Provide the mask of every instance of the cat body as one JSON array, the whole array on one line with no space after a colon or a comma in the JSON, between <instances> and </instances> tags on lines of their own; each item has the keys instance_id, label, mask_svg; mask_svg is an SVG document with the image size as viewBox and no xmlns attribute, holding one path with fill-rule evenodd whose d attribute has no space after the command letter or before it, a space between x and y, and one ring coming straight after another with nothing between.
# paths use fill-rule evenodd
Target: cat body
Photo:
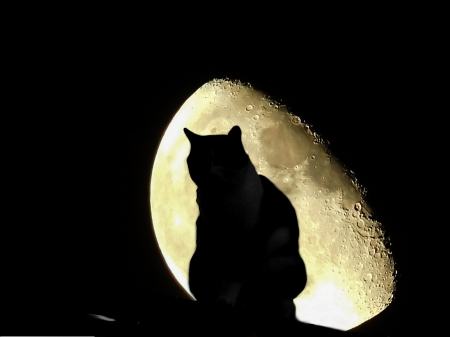
<instances>
[{"instance_id":1,"label":"cat body","mask_svg":"<svg viewBox=\"0 0 450 337\"><path fill-rule=\"evenodd\" d=\"M299 230L295 210L286 196L271 182L265 177L257 173L242 145L240 128L235 125L227 135L199 136L184 128L184 130L191 143L191 152L187 159L190 176L197 185L197 203L199 207L199 215L197 219L196 250L190 261L189 276L189 285L191 291L199 302L214 304L223 303L256 316L279 317L293 318L296 314L293 300L306 286L306 271L304 263L299 254Z\"/></svg>"}]
</instances>

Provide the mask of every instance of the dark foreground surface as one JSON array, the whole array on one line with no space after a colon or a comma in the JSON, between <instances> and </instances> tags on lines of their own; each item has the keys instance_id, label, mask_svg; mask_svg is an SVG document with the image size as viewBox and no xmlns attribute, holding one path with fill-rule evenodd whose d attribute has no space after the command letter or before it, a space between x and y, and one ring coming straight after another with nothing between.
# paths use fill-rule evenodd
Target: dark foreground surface
<instances>
[{"instance_id":1,"label":"dark foreground surface","mask_svg":"<svg viewBox=\"0 0 450 337\"><path fill-rule=\"evenodd\" d=\"M222 311L216 308L205 307L197 302L183 299L175 299L161 298L157 300L153 299L148 305L141 304L136 307L126 300L120 299L113 303L108 303L108 308L91 309L89 313L73 312L65 312L57 309L53 311L43 310L27 310L3 315L1 331L1 335L51 335L66 336L70 335L99 336L119 335L124 336L136 335L157 336L179 336L183 335L192 336L332 336L343 335L366 336L377 336L352 332L346 332L299 322L280 322L250 322L242 320L232 312Z\"/></svg>"}]
</instances>

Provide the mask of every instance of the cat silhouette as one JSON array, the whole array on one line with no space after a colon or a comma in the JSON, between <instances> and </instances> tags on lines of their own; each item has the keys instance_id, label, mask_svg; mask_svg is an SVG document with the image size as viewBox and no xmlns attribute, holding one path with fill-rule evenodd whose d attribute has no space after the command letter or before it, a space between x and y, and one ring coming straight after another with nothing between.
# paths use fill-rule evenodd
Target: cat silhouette
<instances>
[{"instance_id":1,"label":"cat silhouette","mask_svg":"<svg viewBox=\"0 0 450 337\"><path fill-rule=\"evenodd\" d=\"M199 210L199 215L196 222L196 249L190 261L189 270L189 287L198 302L213 306L221 306L235 310L246 317L259 321L263 320L284 319L295 320L295 307L293 299L298 296L305 287L307 279L305 265L299 253L299 228L295 210L287 197L266 177L258 174L243 146L240 126L234 126L227 135L214 135L200 136L184 127L184 131L191 144L191 150L186 160L191 178L197 186L197 202Z\"/></svg>"}]
</instances>

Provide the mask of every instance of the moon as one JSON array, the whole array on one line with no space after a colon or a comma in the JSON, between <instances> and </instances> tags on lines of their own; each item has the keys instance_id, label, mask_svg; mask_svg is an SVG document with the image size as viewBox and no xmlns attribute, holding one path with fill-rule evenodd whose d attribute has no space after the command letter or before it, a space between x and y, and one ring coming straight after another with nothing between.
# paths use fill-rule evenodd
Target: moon
<instances>
[{"instance_id":1,"label":"moon","mask_svg":"<svg viewBox=\"0 0 450 337\"><path fill-rule=\"evenodd\" d=\"M305 122L282 106L248 84L229 80L213 80L203 85L185 102L174 116L164 133L153 164L150 186L150 204L154 232L164 259L174 276L183 288L195 299L189 290L188 281L189 262L195 250L196 220L199 213L196 201L196 187L189 175L186 159L190 151L190 144L183 131L185 127L199 135L227 134L234 125L239 125L242 131L242 143L258 173L267 177L288 197L296 211L300 227L299 251L306 265L308 281L305 288L294 301L297 319L303 322L344 330L355 327L383 311L392 301L396 283L393 254L389 248L389 239L382 224L372 219L372 210L364 199L364 188L358 185L352 173L348 171L330 154L324 141Z\"/></svg>"}]
</instances>

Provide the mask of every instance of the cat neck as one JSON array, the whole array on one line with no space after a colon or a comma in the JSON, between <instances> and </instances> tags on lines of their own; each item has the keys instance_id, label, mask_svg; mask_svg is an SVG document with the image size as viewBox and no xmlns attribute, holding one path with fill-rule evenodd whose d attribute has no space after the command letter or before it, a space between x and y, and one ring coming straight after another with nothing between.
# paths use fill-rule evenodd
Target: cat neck
<instances>
[{"instance_id":1,"label":"cat neck","mask_svg":"<svg viewBox=\"0 0 450 337\"><path fill-rule=\"evenodd\" d=\"M210 215L217 217L217 214L221 214L224 218L233 217L239 215L239 222L245 222L245 224L252 224L256 222L259 215L263 194L263 186L260 177L250 160L235 176L226 180L223 185L214 189L210 188L197 188L197 204L199 205L200 215L206 217Z\"/></svg>"}]
</instances>

